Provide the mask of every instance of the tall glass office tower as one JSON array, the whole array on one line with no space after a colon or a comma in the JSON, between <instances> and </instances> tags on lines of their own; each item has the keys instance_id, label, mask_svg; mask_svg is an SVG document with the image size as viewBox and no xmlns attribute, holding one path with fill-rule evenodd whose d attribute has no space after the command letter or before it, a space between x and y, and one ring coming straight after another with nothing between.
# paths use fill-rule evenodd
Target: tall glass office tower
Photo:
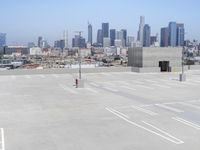
<instances>
[{"instance_id":1,"label":"tall glass office tower","mask_svg":"<svg viewBox=\"0 0 200 150\"><path fill-rule=\"evenodd\" d=\"M184 24L177 24L177 46L184 46L184 42L185 36L184 38L185 34Z\"/></svg>"},{"instance_id":2,"label":"tall glass office tower","mask_svg":"<svg viewBox=\"0 0 200 150\"><path fill-rule=\"evenodd\" d=\"M111 29L110 32L110 36L111 46L114 46L115 44L116 34L116 30L115 29Z\"/></svg>"},{"instance_id":3,"label":"tall glass office tower","mask_svg":"<svg viewBox=\"0 0 200 150\"><path fill-rule=\"evenodd\" d=\"M169 46L174 47L176 47L177 43L177 26L176 22L170 22L169 25Z\"/></svg>"},{"instance_id":4,"label":"tall glass office tower","mask_svg":"<svg viewBox=\"0 0 200 150\"><path fill-rule=\"evenodd\" d=\"M6 33L0 33L0 47L6 46Z\"/></svg>"},{"instance_id":5,"label":"tall glass office tower","mask_svg":"<svg viewBox=\"0 0 200 150\"><path fill-rule=\"evenodd\" d=\"M92 38L93 38L92 34L93 34L92 26L89 22L88 24L88 43L92 44L93 42Z\"/></svg>"},{"instance_id":6,"label":"tall glass office tower","mask_svg":"<svg viewBox=\"0 0 200 150\"><path fill-rule=\"evenodd\" d=\"M144 31L143 38L143 46L146 47L150 47L150 42L151 30L150 26L147 24L145 24L144 29L143 33Z\"/></svg>"}]
</instances>

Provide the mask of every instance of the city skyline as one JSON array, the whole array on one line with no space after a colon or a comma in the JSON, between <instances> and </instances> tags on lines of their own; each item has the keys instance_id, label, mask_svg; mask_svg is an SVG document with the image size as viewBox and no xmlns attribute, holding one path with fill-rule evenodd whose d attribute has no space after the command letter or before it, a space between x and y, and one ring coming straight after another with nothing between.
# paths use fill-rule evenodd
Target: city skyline
<instances>
[{"instance_id":1,"label":"city skyline","mask_svg":"<svg viewBox=\"0 0 200 150\"><path fill-rule=\"evenodd\" d=\"M133 36L137 38L138 25L140 15L145 16L145 20L151 27L152 36L158 33L160 36L160 29L170 22L172 21L177 22L181 22L185 24L186 33L186 39L195 39L200 40L200 30L198 27L199 22L196 18L199 16L194 12L184 11L188 8L198 8L197 6L200 2L193 0L189 2L173 2L173 6L169 4L172 0L165 2L161 2L154 0L150 2L125 0L123 1L118 0L104 1L97 1L87 0L83 2L78 0L78 6L76 2L60 0L59 1L51 0L37 1L28 2L24 0L20 0L16 2L9 0L1 2L2 8L0 11L3 20L0 25L0 33L7 33L7 44L25 44L29 42L36 42L38 36L42 36L52 44L56 40L62 38L62 34L64 30L68 30L70 40L74 37L75 31L80 30L84 31L82 36L87 39L87 24L88 20L92 24L93 30L93 41L96 42L97 30L100 29L103 22L109 22L110 29L117 29L115 30L127 29L128 35ZM71 41L69 41L70 45Z\"/></svg>"}]
</instances>

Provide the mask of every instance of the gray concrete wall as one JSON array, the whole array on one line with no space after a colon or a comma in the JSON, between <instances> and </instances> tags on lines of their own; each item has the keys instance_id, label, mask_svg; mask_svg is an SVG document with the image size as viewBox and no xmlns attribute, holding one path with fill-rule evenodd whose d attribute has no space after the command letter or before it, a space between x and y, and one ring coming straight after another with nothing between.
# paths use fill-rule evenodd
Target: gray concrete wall
<instances>
[{"instance_id":1,"label":"gray concrete wall","mask_svg":"<svg viewBox=\"0 0 200 150\"><path fill-rule=\"evenodd\" d=\"M180 48L175 47L177 48L168 47L164 48L158 47L152 47L148 48L143 48L143 67L158 67L159 65L159 61L169 61L171 67L180 67L182 62L182 50L181 46Z\"/></svg>"},{"instance_id":2,"label":"gray concrete wall","mask_svg":"<svg viewBox=\"0 0 200 150\"><path fill-rule=\"evenodd\" d=\"M22 75L39 74L60 74L73 73L77 73L80 71L77 69L43 69L39 70L33 69L28 70L27 68L27 70L23 69L19 69L15 70L8 70L0 71L0 75ZM101 67L97 68L83 68L82 71L84 73L90 73L107 72L131 72L132 70L132 68L130 67Z\"/></svg>"},{"instance_id":3,"label":"gray concrete wall","mask_svg":"<svg viewBox=\"0 0 200 150\"><path fill-rule=\"evenodd\" d=\"M139 48L129 48L128 51L128 66L137 67L142 67L143 59L143 51L142 47L137 47Z\"/></svg>"},{"instance_id":4,"label":"gray concrete wall","mask_svg":"<svg viewBox=\"0 0 200 150\"><path fill-rule=\"evenodd\" d=\"M141 67L143 68L137 67L133 67L132 70L132 72L143 73L156 73L160 72L160 68L158 67Z\"/></svg>"}]
</instances>

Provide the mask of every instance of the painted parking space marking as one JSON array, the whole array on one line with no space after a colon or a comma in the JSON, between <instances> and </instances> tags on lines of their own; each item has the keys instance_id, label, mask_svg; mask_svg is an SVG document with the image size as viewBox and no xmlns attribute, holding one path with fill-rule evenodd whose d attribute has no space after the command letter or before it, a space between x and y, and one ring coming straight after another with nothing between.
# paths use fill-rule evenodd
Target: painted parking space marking
<instances>
[{"instance_id":1,"label":"painted parking space marking","mask_svg":"<svg viewBox=\"0 0 200 150\"><path fill-rule=\"evenodd\" d=\"M87 87L88 88L83 88L88 91L96 94L99 93L98 91L93 88Z\"/></svg>"},{"instance_id":2,"label":"painted parking space marking","mask_svg":"<svg viewBox=\"0 0 200 150\"><path fill-rule=\"evenodd\" d=\"M56 74L53 74L51 75L55 78L59 78L60 77Z\"/></svg>"},{"instance_id":3,"label":"painted parking space marking","mask_svg":"<svg viewBox=\"0 0 200 150\"><path fill-rule=\"evenodd\" d=\"M113 88L115 87L102 87L105 89L112 92L118 92L118 90L116 89Z\"/></svg>"},{"instance_id":4,"label":"painted parking space marking","mask_svg":"<svg viewBox=\"0 0 200 150\"><path fill-rule=\"evenodd\" d=\"M114 115L125 121L130 124L135 126L146 131L150 133L158 136L162 138L175 144L181 144L185 143L181 140L177 138L162 130L156 127L151 125L152 124L148 124L152 129L153 127L155 131L155 129L160 132L157 132L145 127L134 122L123 116L116 112L109 108L104 108L108 111ZM146 124L148 123L144 122L142 123L146 123Z\"/></svg>"},{"instance_id":5,"label":"painted parking space marking","mask_svg":"<svg viewBox=\"0 0 200 150\"><path fill-rule=\"evenodd\" d=\"M177 117L173 117L172 119L184 124L198 130L200 130L200 125L197 124L186 120L182 118Z\"/></svg>"},{"instance_id":6,"label":"painted parking space marking","mask_svg":"<svg viewBox=\"0 0 200 150\"><path fill-rule=\"evenodd\" d=\"M154 90L154 88L148 86L142 85L135 85L135 86L147 89Z\"/></svg>"},{"instance_id":7,"label":"painted parking space marking","mask_svg":"<svg viewBox=\"0 0 200 150\"><path fill-rule=\"evenodd\" d=\"M178 113L183 113L184 111L179 109L168 106L167 106L163 104L155 104L155 106L157 106L161 108L165 108L164 109L172 111Z\"/></svg>"},{"instance_id":8,"label":"painted parking space marking","mask_svg":"<svg viewBox=\"0 0 200 150\"><path fill-rule=\"evenodd\" d=\"M171 87L163 85L157 84L153 84L151 85L156 86L162 88L169 88L167 89L171 88Z\"/></svg>"},{"instance_id":9,"label":"painted parking space marking","mask_svg":"<svg viewBox=\"0 0 200 150\"><path fill-rule=\"evenodd\" d=\"M190 107L195 109L199 109L200 111L200 106L195 105L186 103L184 102L180 102L179 104Z\"/></svg>"},{"instance_id":10,"label":"painted parking space marking","mask_svg":"<svg viewBox=\"0 0 200 150\"><path fill-rule=\"evenodd\" d=\"M158 115L158 114L149 110L139 107L135 106L130 106L134 109L140 111L149 115L154 116Z\"/></svg>"},{"instance_id":11,"label":"painted parking space marking","mask_svg":"<svg viewBox=\"0 0 200 150\"><path fill-rule=\"evenodd\" d=\"M160 136L167 140L168 140L176 144L181 144L185 143L181 140L173 136L165 131L164 131L153 125L144 121L142 121L143 123L151 127L156 130L165 135L166 136L160 135Z\"/></svg>"},{"instance_id":12,"label":"painted parking space marking","mask_svg":"<svg viewBox=\"0 0 200 150\"><path fill-rule=\"evenodd\" d=\"M101 86L100 85L93 82L91 82L90 85L97 87Z\"/></svg>"},{"instance_id":13,"label":"painted parking space marking","mask_svg":"<svg viewBox=\"0 0 200 150\"><path fill-rule=\"evenodd\" d=\"M1 146L1 150L5 150L5 141L4 134L4 130L5 129L1 128L1 142L0 140Z\"/></svg>"},{"instance_id":14,"label":"painted parking space marking","mask_svg":"<svg viewBox=\"0 0 200 150\"><path fill-rule=\"evenodd\" d=\"M28 75L23 76L27 79L31 79L31 77L32 76Z\"/></svg>"},{"instance_id":15,"label":"painted parking space marking","mask_svg":"<svg viewBox=\"0 0 200 150\"><path fill-rule=\"evenodd\" d=\"M133 88L126 86L119 86L122 88L135 91L137 89Z\"/></svg>"}]
</instances>

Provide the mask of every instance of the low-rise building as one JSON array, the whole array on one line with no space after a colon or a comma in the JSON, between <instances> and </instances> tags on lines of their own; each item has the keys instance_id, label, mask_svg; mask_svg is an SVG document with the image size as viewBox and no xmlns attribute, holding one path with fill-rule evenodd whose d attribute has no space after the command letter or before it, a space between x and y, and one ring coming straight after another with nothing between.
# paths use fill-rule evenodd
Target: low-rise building
<instances>
[{"instance_id":1,"label":"low-rise building","mask_svg":"<svg viewBox=\"0 0 200 150\"><path fill-rule=\"evenodd\" d=\"M137 47L133 48L129 48L128 51L128 66L132 66L137 72L157 72L164 71L168 72L173 71L179 71L181 70L182 60L182 48L180 47L168 47L164 48L158 47Z\"/></svg>"}]
</instances>

